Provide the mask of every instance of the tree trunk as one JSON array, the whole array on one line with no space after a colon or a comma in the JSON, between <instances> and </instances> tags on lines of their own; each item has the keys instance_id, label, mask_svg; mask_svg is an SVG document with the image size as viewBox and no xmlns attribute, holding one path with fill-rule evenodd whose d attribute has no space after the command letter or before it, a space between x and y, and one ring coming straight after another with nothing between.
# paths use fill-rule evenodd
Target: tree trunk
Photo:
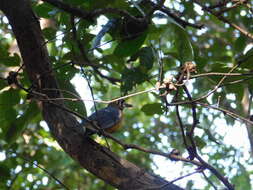
<instances>
[{"instance_id":1,"label":"tree trunk","mask_svg":"<svg viewBox=\"0 0 253 190\"><path fill-rule=\"evenodd\" d=\"M60 107L64 107L64 101L54 101L54 104L44 101L40 103L44 119L47 123L54 137L66 153L70 155L74 159L84 168L114 187L121 189L157 189L180 190L181 188L175 185L171 184L157 176L151 174L141 169L132 163L119 157L109 150L88 138L84 138L81 130L77 127L78 123L73 115ZM0 8L7 17L17 40L18 44L25 66L24 68L27 73L34 88L37 92L45 94L49 98L57 98L61 97L60 91L48 91L44 89L58 89L58 85L52 70L45 43L38 21L32 10L28 0L0 0ZM57 107L55 104L61 105Z\"/></svg>"}]
</instances>

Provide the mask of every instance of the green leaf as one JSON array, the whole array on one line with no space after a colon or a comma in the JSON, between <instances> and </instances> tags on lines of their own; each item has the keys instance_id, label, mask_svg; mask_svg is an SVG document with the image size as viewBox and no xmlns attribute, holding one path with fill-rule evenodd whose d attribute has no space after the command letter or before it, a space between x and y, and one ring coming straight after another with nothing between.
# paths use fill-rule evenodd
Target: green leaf
<instances>
[{"instance_id":1,"label":"green leaf","mask_svg":"<svg viewBox=\"0 0 253 190\"><path fill-rule=\"evenodd\" d=\"M194 139L195 142L197 147L200 149L204 148L206 146L206 142L204 140L197 136L195 136Z\"/></svg>"},{"instance_id":2,"label":"green leaf","mask_svg":"<svg viewBox=\"0 0 253 190\"><path fill-rule=\"evenodd\" d=\"M148 70L152 69L154 61L154 56L153 49L150 47L145 47L141 49L139 53L140 63L142 64L139 66L142 66L146 68Z\"/></svg>"},{"instance_id":3,"label":"green leaf","mask_svg":"<svg viewBox=\"0 0 253 190\"><path fill-rule=\"evenodd\" d=\"M13 120L8 127L7 131L6 129L5 139L8 144L8 147L12 145L21 134L23 131L31 122L36 116L40 114L40 112L35 102L31 102L24 111L24 114L20 116L16 119L13 119Z\"/></svg>"},{"instance_id":4,"label":"green leaf","mask_svg":"<svg viewBox=\"0 0 253 190\"><path fill-rule=\"evenodd\" d=\"M142 72L146 72L151 69L152 69L154 61L154 57L155 57L153 49L150 47L144 47L142 48L128 60L128 62L135 61L139 58L140 65L138 66L141 71L142 69Z\"/></svg>"},{"instance_id":5,"label":"green leaf","mask_svg":"<svg viewBox=\"0 0 253 190\"><path fill-rule=\"evenodd\" d=\"M7 82L3 80L0 80L0 90L7 86Z\"/></svg>"},{"instance_id":6,"label":"green leaf","mask_svg":"<svg viewBox=\"0 0 253 190\"><path fill-rule=\"evenodd\" d=\"M15 52L13 56L7 55L0 55L0 63L5 65L8 66L19 66L20 64L21 59L20 58L18 54L16 53Z\"/></svg>"},{"instance_id":7,"label":"green leaf","mask_svg":"<svg viewBox=\"0 0 253 190\"><path fill-rule=\"evenodd\" d=\"M3 91L0 95L0 104L1 108L0 111L0 120L2 124L10 123L11 121L15 120L16 116L17 116L17 112L14 108L14 105L18 104L20 100L19 90L9 89L11 90Z\"/></svg>"},{"instance_id":8,"label":"green leaf","mask_svg":"<svg viewBox=\"0 0 253 190\"><path fill-rule=\"evenodd\" d=\"M42 31L44 35L45 38L49 40L50 40L54 39L56 34L56 30L53 28L49 27L42 30Z\"/></svg>"},{"instance_id":9,"label":"green leaf","mask_svg":"<svg viewBox=\"0 0 253 190\"><path fill-rule=\"evenodd\" d=\"M239 57L237 61L243 63L239 66L242 68L246 68L252 70L253 68L253 47L249 50L248 50L246 54Z\"/></svg>"},{"instance_id":10,"label":"green leaf","mask_svg":"<svg viewBox=\"0 0 253 190\"><path fill-rule=\"evenodd\" d=\"M171 44L171 49L168 53L172 52L175 53L175 49L178 55L178 60L179 60L183 63L187 61L193 61L194 59L194 52L191 43L185 30L173 20L172 19L168 19L169 23L168 22L168 27L165 35L169 36L168 37L168 41L170 41L172 45Z\"/></svg>"},{"instance_id":11,"label":"green leaf","mask_svg":"<svg viewBox=\"0 0 253 190\"><path fill-rule=\"evenodd\" d=\"M234 43L234 50L239 53L243 52L243 51L246 46L247 42L247 38L243 35L239 37L239 39L238 37Z\"/></svg>"},{"instance_id":12,"label":"green leaf","mask_svg":"<svg viewBox=\"0 0 253 190\"><path fill-rule=\"evenodd\" d=\"M71 84L68 78L66 80L62 74L63 77L58 78L59 85L61 89L69 93L63 93L64 98L76 99L77 97L73 97L73 93L74 94L77 96L78 96L78 94L74 86L74 85ZM67 107L73 111L74 111L82 115L82 116L86 116L86 111L85 106L83 102L84 101L77 101L65 100ZM81 99L80 96L79 98Z\"/></svg>"},{"instance_id":13,"label":"green leaf","mask_svg":"<svg viewBox=\"0 0 253 190\"><path fill-rule=\"evenodd\" d=\"M154 103L152 104L148 104L144 105L141 109L145 114L151 116L149 115L159 114L159 115L163 113L162 106L162 104L158 103Z\"/></svg>"},{"instance_id":14,"label":"green leaf","mask_svg":"<svg viewBox=\"0 0 253 190\"><path fill-rule=\"evenodd\" d=\"M0 102L2 103L10 106L18 104L20 99L19 92L21 91L17 90L11 88L10 90L2 92L0 95Z\"/></svg>"},{"instance_id":15,"label":"green leaf","mask_svg":"<svg viewBox=\"0 0 253 190\"><path fill-rule=\"evenodd\" d=\"M144 42L146 38L147 34L147 32L143 32L141 35L134 39L124 40L120 41L118 45L116 47L114 51L115 56L124 57L130 56L137 52Z\"/></svg>"},{"instance_id":16,"label":"green leaf","mask_svg":"<svg viewBox=\"0 0 253 190\"><path fill-rule=\"evenodd\" d=\"M148 76L146 72L142 72L141 68L137 67L138 68L126 69L124 70L122 74L122 78L121 89L123 92L127 92L131 90L132 90L135 85L140 84L147 80L148 78Z\"/></svg>"},{"instance_id":17,"label":"green leaf","mask_svg":"<svg viewBox=\"0 0 253 190\"><path fill-rule=\"evenodd\" d=\"M85 2L86 1L80 0L65 0L66 3L71 4L76 6L80 6L81 4Z\"/></svg>"},{"instance_id":18,"label":"green leaf","mask_svg":"<svg viewBox=\"0 0 253 190\"><path fill-rule=\"evenodd\" d=\"M11 175L10 174L10 170L4 163L6 162L2 162L2 164L0 161L0 181L3 181L11 178L10 177Z\"/></svg>"},{"instance_id":19,"label":"green leaf","mask_svg":"<svg viewBox=\"0 0 253 190\"><path fill-rule=\"evenodd\" d=\"M53 18L51 17L57 13L57 12L55 8L49 4L45 3L44 3L37 5L34 9L34 10L39 17L48 18L48 19Z\"/></svg>"},{"instance_id":20,"label":"green leaf","mask_svg":"<svg viewBox=\"0 0 253 190\"><path fill-rule=\"evenodd\" d=\"M124 9L128 7L129 7L129 5L126 1L122 0L96 0L96 3L92 3L94 2L90 0L90 8L93 9L103 8L108 7L112 7L117 8Z\"/></svg>"},{"instance_id":21,"label":"green leaf","mask_svg":"<svg viewBox=\"0 0 253 190\"><path fill-rule=\"evenodd\" d=\"M237 171L237 175L236 176L232 178L231 182L233 183L231 184L236 184L236 188L239 189L252 189L250 182L251 180L249 174L244 166L240 163L238 163L239 167L239 171Z\"/></svg>"}]
</instances>

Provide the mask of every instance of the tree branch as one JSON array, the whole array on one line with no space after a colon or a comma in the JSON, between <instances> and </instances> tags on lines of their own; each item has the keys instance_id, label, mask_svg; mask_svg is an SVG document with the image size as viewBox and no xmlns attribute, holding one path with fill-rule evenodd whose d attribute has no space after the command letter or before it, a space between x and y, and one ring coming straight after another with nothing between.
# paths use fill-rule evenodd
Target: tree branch
<instances>
[{"instance_id":1,"label":"tree branch","mask_svg":"<svg viewBox=\"0 0 253 190\"><path fill-rule=\"evenodd\" d=\"M148 173L132 163L119 157L104 147L95 142L89 138L85 138L77 129L78 123L75 118L68 112L48 102L39 102L44 119L47 123L53 135L65 152L78 162L81 166L114 187L121 189L139 189L144 187L164 185L168 182L157 176ZM49 91L44 89L58 89L58 84L53 74L47 50L43 45L45 42L37 19L32 10L28 0L2 0L0 3L0 8L4 13L8 19L18 43L19 48L25 65L25 70L27 73L30 80L36 85L36 89L50 98L61 98L62 96L59 90L53 91ZM181 188L172 184L164 188L170 190L180 190ZM54 102L64 107L64 101L58 100Z\"/></svg>"},{"instance_id":2,"label":"tree branch","mask_svg":"<svg viewBox=\"0 0 253 190\"><path fill-rule=\"evenodd\" d=\"M142 19L137 18L133 16L126 11L120 9L107 7L107 8L100 9L96 9L92 11L88 12L78 8L66 3L59 0L41 0L48 3L75 16L82 18L86 20L92 20L97 17L103 14L114 14L129 18L130 19L135 21L138 22L142 21Z\"/></svg>"},{"instance_id":3,"label":"tree branch","mask_svg":"<svg viewBox=\"0 0 253 190\"><path fill-rule=\"evenodd\" d=\"M159 4L153 3L154 2L148 0L147 2L151 4L156 10L160 10L162 12L166 14L184 27L189 26L194 28L201 29L204 27L204 24L193 24L186 21L182 19L178 16L171 12L171 10L163 6L157 5Z\"/></svg>"},{"instance_id":4,"label":"tree branch","mask_svg":"<svg viewBox=\"0 0 253 190\"><path fill-rule=\"evenodd\" d=\"M242 28L239 26L231 22L227 19L221 15L220 16L219 12L216 12L208 7L204 5L198 0L193 0L193 2L197 4L201 7L202 7L203 10L208 12L215 16L216 17L220 20L223 21L223 22L228 24L239 31L247 37L251 38L252 40L253 38L253 34L247 31L246 29Z\"/></svg>"}]
</instances>

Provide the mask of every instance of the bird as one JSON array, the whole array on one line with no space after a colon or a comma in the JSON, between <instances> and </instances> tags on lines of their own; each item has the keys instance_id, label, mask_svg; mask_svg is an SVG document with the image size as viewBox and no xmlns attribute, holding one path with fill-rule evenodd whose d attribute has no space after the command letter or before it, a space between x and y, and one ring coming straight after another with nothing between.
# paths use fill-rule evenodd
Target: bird
<instances>
[{"instance_id":1,"label":"bird","mask_svg":"<svg viewBox=\"0 0 253 190\"><path fill-rule=\"evenodd\" d=\"M107 107L101 109L91 114L87 119L82 121L81 126L85 128L85 135L89 136L100 132L105 131L109 133L113 133L117 131L122 125L123 116L123 112L124 108L128 107L132 107L132 105L125 102L125 100L121 99L122 100L115 101L111 103L109 103Z\"/></svg>"}]
</instances>

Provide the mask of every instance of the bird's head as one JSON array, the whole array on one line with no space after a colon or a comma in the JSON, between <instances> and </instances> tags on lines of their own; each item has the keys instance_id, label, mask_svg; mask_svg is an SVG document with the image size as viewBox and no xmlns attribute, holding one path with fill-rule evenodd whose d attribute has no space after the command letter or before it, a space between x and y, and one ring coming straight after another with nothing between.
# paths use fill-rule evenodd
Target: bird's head
<instances>
[{"instance_id":1,"label":"bird's head","mask_svg":"<svg viewBox=\"0 0 253 190\"><path fill-rule=\"evenodd\" d=\"M132 105L131 104L127 104L124 99L123 99L116 101L109 104L108 103L108 108L110 106L111 107L115 107L121 109L119 110L123 110L123 109L128 107L132 107Z\"/></svg>"}]
</instances>

